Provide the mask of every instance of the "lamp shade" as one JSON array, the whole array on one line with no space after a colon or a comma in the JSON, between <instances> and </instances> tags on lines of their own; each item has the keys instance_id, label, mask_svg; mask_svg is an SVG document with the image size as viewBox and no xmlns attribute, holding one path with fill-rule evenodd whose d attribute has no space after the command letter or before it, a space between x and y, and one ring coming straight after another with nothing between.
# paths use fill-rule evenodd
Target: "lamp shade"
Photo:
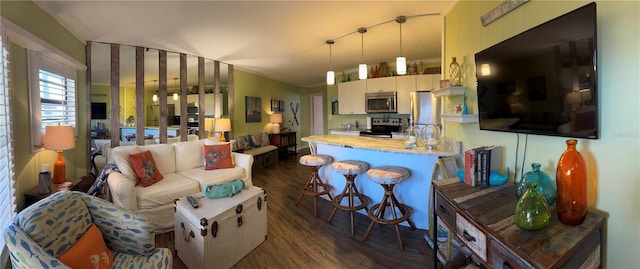
<instances>
[{"instance_id":1,"label":"lamp shade","mask_svg":"<svg viewBox=\"0 0 640 269\"><path fill-rule=\"evenodd\" d=\"M205 130L208 134L209 139L210 138L213 136L212 134L214 130L214 126L215 120L212 118L205 118Z\"/></svg>"},{"instance_id":2,"label":"lamp shade","mask_svg":"<svg viewBox=\"0 0 640 269\"><path fill-rule=\"evenodd\" d=\"M396 58L396 64L397 74L400 75L405 75L407 70L406 62L406 58L401 56L400 56Z\"/></svg>"},{"instance_id":3,"label":"lamp shade","mask_svg":"<svg viewBox=\"0 0 640 269\"><path fill-rule=\"evenodd\" d=\"M75 144L73 127L68 125L56 125L46 126L44 138L44 148L50 150L60 151L75 148Z\"/></svg>"},{"instance_id":4,"label":"lamp shade","mask_svg":"<svg viewBox=\"0 0 640 269\"><path fill-rule=\"evenodd\" d=\"M283 121L282 114L276 113L274 113L269 115L269 122L272 123L282 123Z\"/></svg>"},{"instance_id":5,"label":"lamp shade","mask_svg":"<svg viewBox=\"0 0 640 269\"><path fill-rule=\"evenodd\" d=\"M230 119L226 118L219 118L215 120L214 129L214 131L219 132L224 132L231 131L231 128Z\"/></svg>"}]
</instances>

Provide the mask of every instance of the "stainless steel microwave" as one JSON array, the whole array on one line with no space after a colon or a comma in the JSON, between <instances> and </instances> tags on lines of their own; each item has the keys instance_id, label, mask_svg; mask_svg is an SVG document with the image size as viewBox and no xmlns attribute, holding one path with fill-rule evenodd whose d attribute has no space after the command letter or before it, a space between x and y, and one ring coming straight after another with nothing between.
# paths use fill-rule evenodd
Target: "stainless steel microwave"
<instances>
[{"instance_id":1,"label":"stainless steel microwave","mask_svg":"<svg viewBox=\"0 0 640 269\"><path fill-rule=\"evenodd\" d=\"M366 113L397 113L397 92L378 92L374 93L365 93L365 107Z\"/></svg>"}]
</instances>

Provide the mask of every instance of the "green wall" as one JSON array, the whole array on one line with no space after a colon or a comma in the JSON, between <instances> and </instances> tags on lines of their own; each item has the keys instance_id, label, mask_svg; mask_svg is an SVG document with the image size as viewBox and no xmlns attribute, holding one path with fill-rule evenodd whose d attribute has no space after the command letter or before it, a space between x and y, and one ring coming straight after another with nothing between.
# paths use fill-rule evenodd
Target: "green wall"
<instances>
[{"instance_id":1,"label":"green wall","mask_svg":"<svg viewBox=\"0 0 640 269\"><path fill-rule=\"evenodd\" d=\"M27 115L30 115L29 104L27 50L16 43L11 43L10 51L12 90L12 112L14 127L16 190L17 205L20 210L24 203L22 193L38 185L38 175L41 164L48 163L52 169L57 153L47 150L33 153L31 149L31 123ZM77 39L51 17L30 1L0 1L0 14L5 18L53 46L79 62L85 63L85 53L84 44ZM85 104L86 97L86 74L84 70L78 72L76 82L78 103L77 112L77 123L78 135L75 149L64 151L63 157L66 164L66 173L68 178L77 178L87 174L87 157L86 126L87 116Z\"/></svg>"},{"instance_id":2,"label":"green wall","mask_svg":"<svg viewBox=\"0 0 640 269\"><path fill-rule=\"evenodd\" d=\"M640 1L597 1L598 92L599 104L600 138L596 140L579 139L578 147L588 166L588 189L590 210L601 214L607 218L604 268L636 268L640 263L639 248L640 236L640 179L640 150L640 119L638 82L640 51L639 27L640 23ZM469 92L468 104L472 113L477 112L476 99L474 54L479 51L519 33L588 3L590 1L530 1L485 27L481 25L479 18L501 3L497 1L459 1L446 16L445 41L445 60L455 56L462 65L466 85ZM518 137L514 134L497 132L480 131L477 123L467 124L447 123L446 136L463 141L465 150L482 145L502 145L506 148L503 166L509 166L512 172L515 164L518 171L530 171L532 162L541 163L543 171L555 178L555 168L559 157L565 149L565 138L533 135L528 135L525 146L524 135L520 135L519 151L516 153Z\"/></svg>"},{"instance_id":3,"label":"green wall","mask_svg":"<svg viewBox=\"0 0 640 269\"><path fill-rule=\"evenodd\" d=\"M234 120L232 124L233 134L233 139L239 135L255 134L263 132L271 133L272 125L268 122L269 114L272 114L270 104L272 99L279 100L283 100L285 104L285 112L279 112L283 114L283 122L282 127L286 127L293 131L298 132L297 137L300 138L300 130L305 128L301 119L301 113L306 113L308 106L304 106L300 104L297 116L300 125L295 125L293 114L290 107L291 104L295 105L301 102L301 98L298 87L280 82L244 71L236 68L234 71L234 89L233 104ZM249 123L245 122L245 97L261 97L261 121ZM293 121L293 125L289 124Z\"/></svg>"}]
</instances>

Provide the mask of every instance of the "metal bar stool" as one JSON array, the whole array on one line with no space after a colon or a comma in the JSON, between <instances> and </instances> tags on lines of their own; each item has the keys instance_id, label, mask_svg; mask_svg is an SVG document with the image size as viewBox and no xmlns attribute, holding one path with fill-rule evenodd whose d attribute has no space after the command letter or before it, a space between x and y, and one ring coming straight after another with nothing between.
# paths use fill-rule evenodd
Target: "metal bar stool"
<instances>
[{"instance_id":1,"label":"metal bar stool","mask_svg":"<svg viewBox=\"0 0 640 269\"><path fill-rule=\"evenodd\" d=\"M311 175L308 181L300 187L299 191L300 193L295 203L297 207L304 195L313 196L313 201L314 217L317 217L317 198L322 195L327 195L331 201L333 198L330 192L330 186L322 181L318 173L320 167L329 163L332 161L332 157L328 155L316 154L316 149L315 144L310 142L309 146L312 154L301 156L299 160L300 164L310 167L311 171Z\"/></svg>"},{"instance_id":2,"label":"metal bar stool","mask_svg":"<svg viewBox=\"0 0 640 269\"><path fill-rule=\"evenodd\" d=\"M338 209L349 211L351 223L351 232L352 236L355 235L354 215L354 211L364 208L368 205L369 199L364 195L359 192L354 182L357 175L362 173L367 170L369 167L368 163L356 160L345 160L332 163L332 168L338 173L344 175L346 182L345 186L342 192L333 199L333 209L327 221L331 222L335 214ZM341 203L344 198L348 198L348 205L342 205ZM354 203L356 198L358 198L358 203Z\"/></svg>"},{"instance_id":3,"label":"metal bar stool","mask_svg":"<svg viewBox=\"0 0 640 269\"><path fill-rule=\"evenodd\" d=\"M393 189L395 185L401 182L410 176L410 171L405 168L397 166L379 166L368 170L367 174L370 180L381 185L385 191L384 195L380 203L372 206L368 211L368 217L372 220L364 236L364 240L366 241L375 223L386 224L393 224L395 227L400 249L403 250L403 245L398 224L406 220L412 230L416 229L414 224L409 217L410 217L410 210L406 205L399 203L394 194ZM389 206L391 218L385 218L385 213Z\"/></svg>"}]
</instances>

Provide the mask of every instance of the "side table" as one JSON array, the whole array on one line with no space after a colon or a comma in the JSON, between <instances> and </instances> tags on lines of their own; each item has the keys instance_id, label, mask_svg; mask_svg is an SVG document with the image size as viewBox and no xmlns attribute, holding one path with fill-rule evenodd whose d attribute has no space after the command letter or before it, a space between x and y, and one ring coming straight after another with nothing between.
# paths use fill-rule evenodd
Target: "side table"
<instances>
[{"instance_id":1,"label":"side table","mask_svg":"<svg viewBox=\"0 0 640 269\"><path fill-rule=\"evenodd\" d=\"M38 201L47 197L58 191L59 184L52 183L50 188L50 192L48 193L41 194L39 191L39 187L37 186L28 190L28 191L24 193L24 198L25 208L33 204ZM70 181L74 183L70 188L71 189L78 183L78 179L69 179L66 181Z\"/></svg>"},{"instance_id":2,"label":"side table","mask_svg":"<svg viewBox=\"0 0 640 269\"><path fill-rule=\"evenodd\" d=\"M286 158L290 155L294 155L297 154L297 143L296 132L283 132L276 134L269 134L270 139L270 143L275 146L278 147L279 157L281 160ZM293 148L293 151L290 151L290 148Z\"/></svg>"}]
</instances>

